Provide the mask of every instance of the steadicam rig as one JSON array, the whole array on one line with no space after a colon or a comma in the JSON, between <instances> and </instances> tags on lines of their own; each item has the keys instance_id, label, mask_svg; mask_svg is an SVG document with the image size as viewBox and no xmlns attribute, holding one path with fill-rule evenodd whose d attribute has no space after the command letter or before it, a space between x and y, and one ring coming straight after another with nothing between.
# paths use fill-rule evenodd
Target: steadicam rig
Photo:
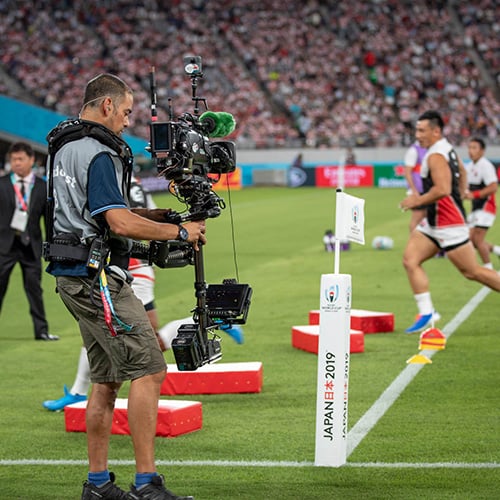
<instances>
[{"instance_id":1,"label":"steadicam rig","mask_svg":"<svg viewBox=\"0 0 500 500\"><path fill-rule=\"evenodd\" d=\"M150 74L152 119L150 129L150 151L158 173L169 181L169 191L187 207L183 213L171 212L168 222L178 223L218 217L225 206L224 200L213 191L212 187L221 175L234 172L236 165L235 143L228 141L214 141L209 138L228 136L235 128L235 121L230 113L208 111L205 99L196 95L198 79L203 77L201 56L186 56L184 60L184 71L191 79L194 113L184 113L176 120L169 102L169 122L157 122L155 72L153 67ZM172 342L172 348L178 369L182 371L195 370L202 365L219 360L222 356L220 338L216 333L221 325L245 324L249 308L252 291L248 284L239 284L234 280L225 280L221 285L206 285L204 273L203 246L196 252L188 242L152 242L148 245L143 245L136 254L162 267L176 267L194 264L196 306L193 311L194 324L180 325L176 338ZM204 104L205 112L199 116L199 104Z\"/></svg>"},{"instance_id":2,"label":"steadicam rig","mask_svg":"<svg viewBox=\"0 0 500 500\"><path fill-rule=\"evenodd\" d=\"M151 94L152 102L151 106L152 114L150 151L155 162L159 174L169 180L180 182L191 176L206 176L210 173L215 174L231 173L235 170L236 162L235 147L232 141L212 141L208 138L225 137L235 130L235 119L230 113L208 111L206 99L196 96L197 80L203 76L200 56L186 56L184 60L184 68L186 73L191 78L192 90L192 99L195 105L193 113L184 113L175 120L172 107L169 100L169 122L157 122L156 103L156 91L155 72L153 67L150 74ZM200 117L200 101L204 105L205 111Z\"/></svg>"}]
</instances>

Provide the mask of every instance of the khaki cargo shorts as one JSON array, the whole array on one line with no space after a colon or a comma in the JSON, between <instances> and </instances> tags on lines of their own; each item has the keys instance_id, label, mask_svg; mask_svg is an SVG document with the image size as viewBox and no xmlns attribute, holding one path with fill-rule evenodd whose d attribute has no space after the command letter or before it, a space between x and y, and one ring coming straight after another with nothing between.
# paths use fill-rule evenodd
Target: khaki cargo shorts
<instances>
[{"instance_id":1,"label":"khaki cargo shorts","mask_svg":"<svg viewBox=\"0 0 500 500\"><path fill-rule=\"evenodd\" d=\"M107 274L108 287L116 315L124 323L133 327L128 332L113 321L117 336L112 336L105 321L98 280L92 288L92 278L72 277L56 277L58 292L67 308L77 321L88 356L92 383L122 382L139 378L166 370L166 364L155 333L150 323L143 305L126 282L113 275ZM95 304L91 300L90 295L91 287Z\"/></svg>"}]
</instances>

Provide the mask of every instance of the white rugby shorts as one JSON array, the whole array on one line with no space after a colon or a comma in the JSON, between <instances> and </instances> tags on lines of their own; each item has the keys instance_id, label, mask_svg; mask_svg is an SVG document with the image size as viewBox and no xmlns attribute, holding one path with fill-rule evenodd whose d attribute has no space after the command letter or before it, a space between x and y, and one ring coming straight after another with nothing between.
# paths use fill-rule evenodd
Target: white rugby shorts
<instances>
[{"instance_id":1,"label":"white rugby shorts","mask_svg":"<svg viewBox=\"0 0 500 500\"><path fill-rule=\"evenodd\" d=\"M448 226L440 228L430 226L426 218L424 218L419 224L416 229L430 238L443 250L452 249L465 243L469 240L469 227L465 225Z\"/></svg>"},{"instance_id":2,"label":"white rugby shorts","mask_svg":"<svg viewBox=\"0 0 500 500\"><path fill-rule=\"evenodd\" d=\"M476 210L470 213L467 218L467 221L470 228L475 227L489 228L493 226L495 219L495 215L491 213L481 209L480 210Z\"/></svg>"},{"instance_id":3,"label":"white rugby shorts","mask_svg":"<svg viewBox=\"0 0 500 500\"><path fill-rule=\"evenodd\" d=\"M154 291L155 277L153 268L150 266L145 265L145 266L134 268L129 270L134 278L131 284L134 293L144 305L146 305L154 301Z\"/></svg>"}]
</instances>

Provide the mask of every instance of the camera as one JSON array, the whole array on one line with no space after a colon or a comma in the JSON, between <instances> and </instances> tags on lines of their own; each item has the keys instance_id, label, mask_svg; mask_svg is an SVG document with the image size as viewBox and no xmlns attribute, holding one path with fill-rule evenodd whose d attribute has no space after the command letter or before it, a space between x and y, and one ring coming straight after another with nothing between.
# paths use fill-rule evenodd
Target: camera
<instances>
[{"instance_id":1,"label":"camera","mask_svg":"<svg viewBox=\"0 0 500 500\"><path fill-rule=\"evenodd\" d=\"M196 221L218 217L225 206L224 200L216 194L212 187L222 174L232 173L236 167L236 156L234 143L230 141L219 141L210 139L229 135L235 128L234 118L230 113L209 111L205 99L196 95L198 79L203 77L201 56L186 56L183 61L185 73L191 78L192 98L194 105L194 113L184 113L176 119L169 104L169 121L158 123L156 113L156 87L154 67L150 71L152 114L149 149L159 175L169 180L169 191L180 201L186 205L186 211L180 214L173 212L170 216L175 224L187 221ZM252 290L248 284L239 284L233 279L225 280L219 285L207 285L204 276L203 247L194 252L192 244L176 241L159 242L153 241L149 245L136 244L136 256L144 258L160 267L177 267L192 264L195 270L195 294L197 302L193 312L194 324L181 325L171 345L179 371L195 370L205 364L217 361L222 357L220 337L215 332L223 325L244 324L248 314ZM200 103L204 103L205 111L200 115Z\"/></svg>"},{"instance_id":2,"label":"camera","mask_svg":"<svg viewBox=\"0 0 500 500\"><path fill-rule=\"evenodd\" d=\"M206 125L194 116L186 113L176 122L155 122L151 124L151 153L156 160L156 164L159 174L170 180L178 180L190 175L207 175L208 173L221 174L233 172L236 166L234 143L229 141L209 141L206 130Z\"/></svg>"},{"instance_id":3,"label":"camera","mask_svg":"<svg viewBox=\"0 0 500 500\"><path fill-rule=\"evenodd\" d=\"M208 174L223 174L233 172L236 166L236 158L234 142L228 141L211 141L208 137L223 137L229 135L235 128L234 118L229 113L208 111L206 99L196 96L197 80L203 78L201 56L185 56L184 61L184 71L192 79L192 98L195 104L194 113L184 113L175 121L171 105L168 122L159 122L153 119L150 126L150 151L155 162L159 174L178 183L194 175L204 177ZM156 118L156 84L154 80L154 72L152 68L151 79L152 107L154 118ZM200 116L199 112L200 101L204 104L207 111Z\"/></svg>"},{"instance_id":4,"label":"camera","mask_svg":"<svg viewBox=\"0 0 500 500\"><path fill-rule=\"evenodd\" d=\"M233 172L236 167L236 155L234 142L228 141L214 141L209 138L227 136L234 130L236 125L233 117L230 113L209 111L205 99L196 96L197 80L203 77L201 56L185 56L184 61L184 68L192 83L192 99L195 105L193 114L186 112L176 119L171 104L169 108L169 122L158 122L156 114L156 85L154 68L151 69L150 80L151 84L152 116L150 127L150 140L149 149L159 175L170 181L169 190L190 209L183 216L185 220L202 220L219 216L221 209L225 207L224 202L212 189L213 184L218 181L221 175ZM200 115L200 103L204 104L205 112Z\"/></svg>"}]
</instances>

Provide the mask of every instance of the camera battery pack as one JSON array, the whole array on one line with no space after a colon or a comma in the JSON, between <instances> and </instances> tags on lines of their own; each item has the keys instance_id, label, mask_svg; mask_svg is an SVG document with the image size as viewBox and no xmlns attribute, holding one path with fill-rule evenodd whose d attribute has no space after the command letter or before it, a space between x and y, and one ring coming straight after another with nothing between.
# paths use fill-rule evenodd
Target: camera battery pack
<instances>
[{"instance_id":1,"label":"camera battery pack","mask_svg":"<svg viewBox=\"0 0 500 500\"><path fill-rule=\"evenodd\" d=\"M172 348L178 369L181 371L193 371L203 364L203 358L197 337L199 325L195 324L185 324L180 326L177 335L172 342Z\"/></svg>"},{"instance_id":2,"label":"camera battery pack","mask_svg":"<svg viewBox=\"0 0 500 500\"><path fill-rule=\"evenodd\" d=\"M109 254L109 247L102 238L98 237L93 240L91 244L87 261L86 265L91 269L98 270L102 268L105 264L107 258Z\"/></svg>"}]
</instances>

